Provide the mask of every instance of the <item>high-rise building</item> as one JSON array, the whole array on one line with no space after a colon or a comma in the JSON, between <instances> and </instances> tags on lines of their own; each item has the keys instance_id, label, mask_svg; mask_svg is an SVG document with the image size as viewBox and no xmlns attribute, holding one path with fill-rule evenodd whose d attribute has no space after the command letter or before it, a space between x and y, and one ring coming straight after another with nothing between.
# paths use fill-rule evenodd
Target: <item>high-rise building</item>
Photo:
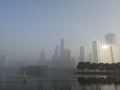
<instances>
[{"instance_id":1,"label":"high-rise building","mask_svg":"<svg viewBox=\"0 0 120 90\"><path fill-rule=\"evenodd\" d=\"M56 45L55 52L55 57L58 57L58 45Z\"/></svg>"},{"instance_id":2,"label":"high-rise building","mask_svg":"<svg viewBox=\"0 0 120 90\"><path fill-rule=\"evenodd\" d=\"M55 52L55 56L54 56L56 60L60 59L61 57L61 47L57 45L56 44Z\"/></svg>"},{"instance_id":3,"label":"high-rise building","mask_svg":"<svg viewBox=\"0 0 120 90\"><path fill-rule=\"evenodd\" d=\"M60 68L74 68L75 66L75 60L71 58L71 50L67 48L64 47L64 39L62 39L59 47L58 44L55 49L55 55L53 57L53 67Z\"/></svg>"},{"instance_id":4,"label":"high-rise building","mask_svg":"<svg viewBox=\"0 0 120 90\"><path fill-rule=\"evenodd\" d=\"M94 41L93 44L93 54L94 62L97 63L112 63L111 51L111 47L109 45L105 44L102 43L98 41Z\"/></svg>"},{"instance_id":5,"label":"high-rise building","mask_svg":"<svg viewBox=\"0 0 120 90\"><path fill-rule=\"evenodd\" d=\"M64 56L63 54L64 60L69 60L70 62L71 56L71 51L69 49L65 49L64 52Z\"/></svg>"},{"instance_id":6,"label":"high-rise building","mask_svg":"<svg viewBox=\"0 0 120 90\"><path fill-rule=\"evenodd\" d=\"M3 55L0 60L0 66L2 67L6 67L10 66L10 56L6 55Z\"/></svg>"},{"instance_id":7,"label":"high-rise building","mask_svg":"<svg viewBox=\"0 0 120 90\"><path fill-rule=\"evenodd\" d=\"M80 49L80 61L85 62L91 62L91 55L90 48L85 46L81 46Z\"/></svg>"},{"instance_id":8,"label":"high-rise building","mask_svg":"<svg viewBox=\"0 0 120 90\"><path fill-rule=\"evenodd\" d=\"M105 35L105 40L107 44L117 44L117 42L116 35L113 33L109 33Z\"/></svg>"},{"instance_id":9,"label":"high-rise building","mask_svg":"<svg viewBox=\"0 0 120 90\"><path fill-rule=\"evenodd\" d=\"M109 33L105 35L105 39L106 43L110 46L111 50L111 53L112 63L116 63L120 61L120 48L117 44L117 42L116 35L113 33Z\"/></svg>"},{"instance_id":10,"label":"high-rise building","mask_svg":"<svg viewBox=\"0 0 120 90\"><path fill-rule=\"evenodd\" d=\"M115 63L120 62L120 47L117 45L110 45L111 53L112 63Z\"/></svg>"},{"instance_id":11,"label":"high-rise building","mask_svg":"<svg viewBox=\"0 0 120 90\"><path fill-rule=\"evenodd\" d=\"M75 58L74 60L71 56L71 50L66 48L65 47L64 52L63 58L64 60L60 62L62 62L61 66L65 68L74 68L75 66Z\"/></svg>"},{"instance_id":12,"label":"high-rise building","mask_svg":"<svg viewBox=\"0 0 120 90\"><path fill-rule=\"evenodd\" d=\"M41 49L40 56L40 62L44 62L45 60L45 54L44 49Z\"/></svg>"},{"instance_id":13,"label":"high-rise building","mask_svg":"<svg viewBox=\"0 0 120 90\"><path fill-rule=\"evenodd\" d=\"M64 39L62 39L61 42L61 60L63 60L64 50Z\"/></svg>"}]
</instances>

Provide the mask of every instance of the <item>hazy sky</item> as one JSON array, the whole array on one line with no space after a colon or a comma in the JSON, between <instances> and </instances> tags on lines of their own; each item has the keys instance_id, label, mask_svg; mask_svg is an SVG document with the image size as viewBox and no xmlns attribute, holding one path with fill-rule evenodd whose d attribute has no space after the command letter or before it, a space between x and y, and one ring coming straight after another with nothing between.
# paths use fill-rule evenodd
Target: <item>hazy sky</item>
<instances>
[{"instance_id":1,"label":"hazy sky","mask_svg":"<svg viewBox=\"0 0 120 90\"><path fill-rule=\"evenodd\" d=\"M119 38L120 30L120 0L0 0L0 54L7 54L7 55L23 57L25 56L28 57L39 58L40 50L40 48L44 48L47 52L48 56L53 55L54 48L56 44L59 44L60 39L63 38L69 42L69 45L73 51L74 55L79 53L79 47L82 45L90 44L91 42L92 41L98 39L103 40L104 38L104 34L110 32L118 33L117 34Z\"/></svg>"}]
</instances>

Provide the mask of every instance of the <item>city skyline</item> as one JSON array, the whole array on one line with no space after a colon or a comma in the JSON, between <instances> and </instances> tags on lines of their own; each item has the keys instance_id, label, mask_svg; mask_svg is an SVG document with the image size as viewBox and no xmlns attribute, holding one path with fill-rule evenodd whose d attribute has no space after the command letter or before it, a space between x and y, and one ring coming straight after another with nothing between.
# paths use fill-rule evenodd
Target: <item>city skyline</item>
<instances>
[{"instance_id":1,"label":"city skyline","mask_svg":"<svg viewBox=\"0 0 120 90\"><path fill-rule=\"evenodd\" d=\"M119 24L120 20L119 15L120 17L120 10L119 12L120 7L119 5L120 1L101 1L81 1L77 0L75 1L69 0L71 1L66 1L62 0L58 1L50 0L52 1L43 1L35 0L33 3L32 0L25 0L27 1L22 0L18 1L12 0L13 1L7 0L1 0L0 3L0 34L0 55L6 55L18 58L26 58L29 60L35 59L39 59L40 51L41 48L44 48L48 56L46 57L51 58L54 54L54 48L61 38L67 39L69 41L68 45L71 49L73 57L74 56L78 56L79 54L79 50L80 46L88 44L97 39L99 40L103 40L103 37L105 33L113 32L117 34L119 43L120 38L119 33L120 35L119 28L120 28Z\"/></svg>"},{"instance_id":2,"label":"city skyline","mask_svg":"<svg viewBox=\"0 0 120 90\"><path fill-rule=\"evenodd\" d=\"M25 62L26 61L23 57L24 60L20 59L23 61L21 61L21 65L26 65L30 64L37 65L35 64L40 65L46 65L50 67L65 68L65 67L68 68L75 67L79 62L83 62L98 63L116 63L120 62L120 44L116 43L117 41L115 37L116 37L116 34L112 33L106 33L104 37L105 37L105 41L95 40L97 41L92 41L90 46L84 45L79 47L80 53L79 51L79 56L77 56L77 60L74 56L71 55L71 48L69 48L64 44L66 44L66 40L65 39L61 39L58 45L57 43L56 46L54 48L54 54L51 59L48 59L46 58L47 56L45 49L41 48L39 56L39 58L36 62L36 60L33 60L34 62L29 61ZM13 65L15 64L14 59L13 61L9 55L5 55L1 57L4 57L2 58L1 58L1 62L8 66ZM110 37L106 39L106 35L110 35ZM12 63L14 62L14 64L10 64ZM111 41L110 42L110 43L107 42Z\"/></svg>"},{"instance_id":3,"label":"city skyline","mask_svg":"<svg viewBox=\"0 0 120 90\"><path fill-rule=\"evenodd\" d=\"M120 90L120 24L120 0L0 0L0 90L34 90L95 90Z\"/></svg>"}]
</instances>

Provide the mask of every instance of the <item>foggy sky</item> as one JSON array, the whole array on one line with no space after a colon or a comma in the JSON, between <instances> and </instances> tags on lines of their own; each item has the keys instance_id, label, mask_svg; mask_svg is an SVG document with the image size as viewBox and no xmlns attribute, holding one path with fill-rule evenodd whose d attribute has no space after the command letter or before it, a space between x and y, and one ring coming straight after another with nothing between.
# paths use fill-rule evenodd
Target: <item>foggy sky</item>
<instances>
[{"instance_id":1,"label":"foggy sky","mask_svg":"<svg viewBox=\"0 0 120 90\"><path fill-rule=\"evenodd\" d=\"M0 0L0 54L3 55L7 55L19 57L26 57L39 58L40 56L40 48L44 48L49 56L53 55L54 51L55 45L60 43L60 39L64 38L65 39L69 42L68 45L73 51L73 55L78 55L80 46L83 45L89 44L94 40L104 40L104 35L107 33L112 32L116 33L119 38L120 30L120 1L118 0Z\"/></svg>"}]
</instances>

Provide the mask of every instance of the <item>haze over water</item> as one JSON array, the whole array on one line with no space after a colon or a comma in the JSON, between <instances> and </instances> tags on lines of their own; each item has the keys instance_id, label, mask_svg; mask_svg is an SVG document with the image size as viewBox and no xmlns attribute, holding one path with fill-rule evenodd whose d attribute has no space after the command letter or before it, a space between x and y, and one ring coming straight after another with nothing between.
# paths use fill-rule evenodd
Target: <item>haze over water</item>
<instances>
[{"instance_id":1,"label":"haze over water","mask_svg":"<svg viewBox=\"0 0 120 90\"><path fill-rule=\"evenodd\" d=\"M75 65L75 61L74 55L77 59L80 52L80 46L85 45L91 45L92 41L96 40L100 40L104 41L104 37L106 33L114 33L117 35L118 43L120 38L120 1L118 0L77 0L0 0L0 90L24 90L22 89L29 90L107 90L105 89L114 90L120 90L120 77L114 79L110 77L110 82L106 77L108 76L100 75L84 75L76 74L77 69L70 69L63 69L63 66L71 66ZM31 69L35 67L36 69L39 68L40 63L36 62L40 59L40 50L43 49L43 53L42 53L44 60L43 65L46 61L48 65L52 65L56 64L57 69L55 68L47 68L47 74L42 76L27 76L28 73L24 71L22 73L20 72L21 68L15 68L16 66L19 67L29 65L35 65ZM52 56L56 55L55 54L55 50L57 44L60 49L62 53L56 51L56 52L60 54L57 58ZM119 75L119 69L118 68L116 72L112 69L112 73ZM98 68L93 70L96 74L97 69L99 73ZM61 45L60 41L61 38L63 40ZM63 54L64 50L66 53L66 55ZM82 70L77 70L81 73ZM46 60L44 57L46 54ZM63 55L65 57L65 59L63 59ZM11 68L8 68L10 64ZM62 69L59 68L59 66L62 67ZM110 71L106 71L107 74ZM38 70L33 70L33 72L36 71ZM27 79L24 78L26 75ZM116 67L120 64L118 63ZM87 71L92 71L91 69ZM62 59L63 61L59 61ZM102 64L105 66L107 65ZM99 81L96 83L94 82ZM71 56L72 52L72 58ZM102 74L103 73L101 69ZM65 44L64 43L65 39ZM71 49L71 53L70 52Z\"/></svg>"},{"instance_id":2,"label":"haze over water","mask_svg":"<svg viewBox=\"0 0 120 90\"><path fill-rule=\"evenodd\" d=\"M81 0L68 0L70 1L61 0L57 1L53 0L48 1L50 0L44 1L38 0L32 1L34 0L22 0L18 1L14 0L1 0L0 3L0 54L3 55L8 55L17 58L33 59L39 59L40 49L43 48L46 50L47 54L47 58L53 57L52 56L54 52L55 46L55 45L59 43L60 38L64 38L69 41L68 42L68 46L71 47L72 52L73 56L78 56L79 54L79 47L82 45L89 44L94 40L98 39L103 40L104 34L109 32L113 32L118 34L118 38L119 37L120 9L120 1L106 0L94 1L96 0L79 1Z\"/></svg>"}]
</instances>

